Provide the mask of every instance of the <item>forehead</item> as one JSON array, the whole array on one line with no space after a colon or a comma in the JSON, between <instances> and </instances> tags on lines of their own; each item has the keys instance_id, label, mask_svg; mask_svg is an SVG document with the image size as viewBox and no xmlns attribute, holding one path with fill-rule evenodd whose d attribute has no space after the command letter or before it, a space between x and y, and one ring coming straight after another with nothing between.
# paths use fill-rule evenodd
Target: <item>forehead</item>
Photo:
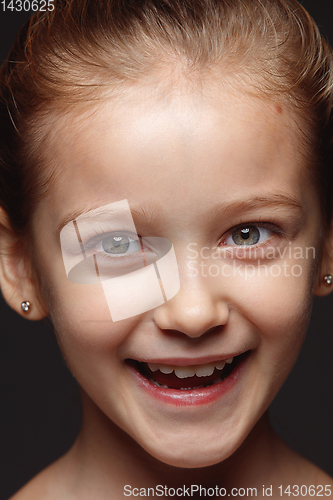
<instances>
[{"instance_id":1,"label":"forehead","mask_svg":"<svg viewBox=\"0 0 333 500\"><path fill-rule=\"evenodd\" d=\"M200 212L217 197L227 202L235 198L259 195L276 189L292 196L303 197L310 180L300 150L300 140L291 111L284 104L258 98L226 88L218 91L207 88L195 91L189 91L183 88L178 92L160 93L146 87L134 89L115 100L104 101L82 114L69 114L56 122L48 154L51 160L57 164L55 181L45 201L55 214L83 207L94 208L123 199L137 202L162 204L165 210L189 209Z\"/></svg>"}]
</instances>

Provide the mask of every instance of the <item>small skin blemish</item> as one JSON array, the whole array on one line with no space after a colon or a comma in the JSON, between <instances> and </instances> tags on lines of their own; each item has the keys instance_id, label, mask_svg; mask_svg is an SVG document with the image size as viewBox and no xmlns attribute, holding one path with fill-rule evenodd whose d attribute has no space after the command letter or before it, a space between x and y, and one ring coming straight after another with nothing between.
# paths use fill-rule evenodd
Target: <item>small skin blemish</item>
<instances>
[{"instance_id":1,"label":"small skin blemish","mask_svg":"<svg viewBox=\"0 0 333 500\"><path fill-rule=\"evenodd\" d=\"M275 108L278 114L282 115L283 113L283 109L281 105L280 104L276 104Z\"/></svg>"}]
</instances>

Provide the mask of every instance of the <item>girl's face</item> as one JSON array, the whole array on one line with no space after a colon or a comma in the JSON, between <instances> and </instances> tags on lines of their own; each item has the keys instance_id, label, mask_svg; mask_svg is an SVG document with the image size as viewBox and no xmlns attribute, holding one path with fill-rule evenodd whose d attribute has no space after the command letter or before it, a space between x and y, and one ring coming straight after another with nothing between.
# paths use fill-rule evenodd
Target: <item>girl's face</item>
<instances>
[{"instance_id":1,"label":"girl's face","mask_svg":"<svg viewBox=\"0 0 333 500\"><path fill-rule=\"evenodd\" d=\"M181 91L157 95L153 87L132 89L118 102L102 103L92 115L58 123L48 155L58 169L54 186L38 207L34 221L37 267L58 340L68 365L82 387L99 409L153 456L172 465L194 467L209 465L225 459L237 449L266 409L293 365L301 346L309 316L320 234L318 199L302 157L300 141L290 112L286 107L227 90L212 91L205 84L200 91ZM180 280L180 290L172 299L147 312L113 323L101 284L80 284L71 282L66 275L60 244L60 228L80 214L124 199L128 200L137 232L148 252L153 252L144 238L162 237L171 241L175 250ZM106 258L115 258L108 248L115 226L95 228L90 243ZM125 248L118 258L131 259L131 249ZM119 223L117 239L125 228Z\"/></svg>"}]
</instances>

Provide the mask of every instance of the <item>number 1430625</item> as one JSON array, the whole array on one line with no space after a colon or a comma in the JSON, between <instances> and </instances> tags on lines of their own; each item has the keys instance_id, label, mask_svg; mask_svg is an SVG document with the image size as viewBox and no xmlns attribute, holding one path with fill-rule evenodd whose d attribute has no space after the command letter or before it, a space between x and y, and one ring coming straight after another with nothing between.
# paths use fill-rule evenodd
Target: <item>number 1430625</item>
<instances>
[{"instance_id":1,"label":"number 1430625","mask_svg":"<svg viewBox=\"0 0 333 500\"><path fill-rule=\"evenodd\" d=\"M32 12L40 11L44 12L49 11L54 11L54 0L9 0L11 1L5 0L0 1L3 13L5 11L19 12L22 11L27 12L31 11Z\"/></svg>"}]
</instances>

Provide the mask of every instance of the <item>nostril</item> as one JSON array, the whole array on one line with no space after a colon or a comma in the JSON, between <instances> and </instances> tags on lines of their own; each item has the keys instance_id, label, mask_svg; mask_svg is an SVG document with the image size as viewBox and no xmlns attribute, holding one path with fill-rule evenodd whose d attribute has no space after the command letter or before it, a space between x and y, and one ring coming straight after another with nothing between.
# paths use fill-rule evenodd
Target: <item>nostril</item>
<instances>
[{"instance_id":1,"label":"nostril","mask_svg":"<svg viewBox=\"0 0 333 500\"><path fill-rule=\"evenodd\" d=\"M195 338L199 337L226 324L229 318L229 312L228 305L219 299L218 295L214 294L202 287L193 289L189 288L181 289L177 295L171 300L163 304L155 309L153 315L154 322L160 330L170 331L171 330L180 332L190 337Z\"/></svg>"}]
</instances>

